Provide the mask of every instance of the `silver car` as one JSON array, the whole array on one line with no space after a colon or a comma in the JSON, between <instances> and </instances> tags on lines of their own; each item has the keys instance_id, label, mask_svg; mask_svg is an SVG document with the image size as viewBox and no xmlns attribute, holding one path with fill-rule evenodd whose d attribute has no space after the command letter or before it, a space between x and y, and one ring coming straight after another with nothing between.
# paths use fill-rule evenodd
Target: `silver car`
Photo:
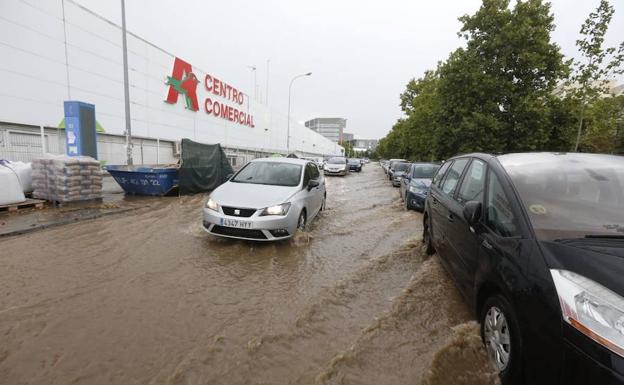
<instances>
[{"instance_id":1,"label":"silver car","mask_svg":"<svg viewBox=\"0 0 624 385\"><path fill-rule=\"evenodd\" d=\"M347 158L343 157L331 157L327 162L324 167L324 175L339 175L343 176L347 175L349 171L349 167L347 162Z\"/></svg>"},{"instance_id":2,"label":"silver car","mask_svg":"<svg viewBox=\"0 0 624 385\"><path fill-rule=\"evenodd\" d=\"M266 241L285 239L293 236L298 228L305 229L306 224L310 221L324 208L326 196L325 181L315 162L301 159L281 158L263 158L251 161L226 182L211 193L203 211L203 228L211 234L226 237L242 239Z\"/></svg>"}]
</instances>

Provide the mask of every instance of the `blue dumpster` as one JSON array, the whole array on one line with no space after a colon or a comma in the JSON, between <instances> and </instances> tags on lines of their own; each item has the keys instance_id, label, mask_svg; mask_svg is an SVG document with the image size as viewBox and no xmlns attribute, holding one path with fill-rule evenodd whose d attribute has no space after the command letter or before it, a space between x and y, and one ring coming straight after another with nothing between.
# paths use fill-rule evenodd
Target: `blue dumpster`
<instances>
[{"instance_id":1,"label":"blue dumpster","mask_svg":"<svg viewBox=\"0 0 624 385\"><path fill-rule=\"evenodd\" d=\"M105 167L118 184L122 187L126 194L138 195L159 196L166 195L174 189L178 187L179 177L179 169L176 167L165 167L156 165L152 166L140 165L133 166L121 165L109 165Z\"/></svg>"}]
</instances>

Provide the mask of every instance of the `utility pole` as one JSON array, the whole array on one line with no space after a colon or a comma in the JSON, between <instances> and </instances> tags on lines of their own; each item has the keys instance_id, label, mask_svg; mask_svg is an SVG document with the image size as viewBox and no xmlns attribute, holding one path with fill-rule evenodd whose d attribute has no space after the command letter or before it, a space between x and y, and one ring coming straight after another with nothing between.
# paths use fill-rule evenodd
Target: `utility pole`
<instances>
[{"instance_id":1,"label":"utility pole","mask_svg":"<svg viewBox=\"0 0 624 385\"><path fill-rule=\"evenodd\" d=\"M309 72L307 73L298 75L292 78L292 79L289 86L288 105L287 124L287 154L290 154L290 121L291 99L291 91L293 83L296 79L307 76L309 76L313 73Z\"/></svg>"},{"instance_id":2,"label":"utility pole","mask_svg":"<svg viewBox=\"0 0 624 385\"><path fill-rule=\"evenodd\" d=\"M265 100L265 104L268 108L269 92L269 73L270 75L269 69L270 63L270 59L267 59L266 70L266 79L265 94L266 92Z\"/></svg>"},{"instance_id":3,"label":"utility pole","mask_svg":"<svg viewBox=\"0 0 624 385\"><path fill-rule=\"evenodd\" d=\"M257 69L255 65L249 65L248 68L253 72L254 78L254 100L258 101L257 100L258 96L257 87L257 82L256 69Z\"/></svg>"},{"instance_id":4,"label":"utility pole","mask_svg":"<svg viewBox=\"0 0 624 385\"><path fill-rule=\"evenodd\" d=\"M130 108L129 91L128 67L127 50L126 27L125 10L125 0L121 0L122 26L122 39L124 80L125 117L126 129L126 139L127 161L128 166L133 164L132 151L133 143L132 145L131 122Z\"/></svg>"}]
</instances>

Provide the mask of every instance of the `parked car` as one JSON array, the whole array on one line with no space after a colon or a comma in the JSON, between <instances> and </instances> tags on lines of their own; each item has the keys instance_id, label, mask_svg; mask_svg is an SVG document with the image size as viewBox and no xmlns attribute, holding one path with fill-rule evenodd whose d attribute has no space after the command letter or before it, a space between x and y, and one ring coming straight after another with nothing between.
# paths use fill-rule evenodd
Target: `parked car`
<instances>
[{"instance_id":1,"label":"parked car","mask_svg":"<svg viewBox=\"0 0 624 385\"><path fill-rule=\"evenodd\" d=\"M408 171L410 169L411 163L405 162L395 162L393 165L393 169L391 182L393 187L400 187L401 181Z\"/></svg>"},{"instance_id":2,"label":"parked car","mask_svg":"<svg viewBox=\"0 0 624 385\"><path fill-rule=\"evenodd\" d=\"M430 253L437 249L441 261L476 314L481 325L481 334L489 355L499 372L503 384L624 384L624 227L624 157L606 155L567 153L529 153L496 156L481 154L459 156L444 163L434 178L426 202L423 220L426 249Z\"/></svg>"},{"instance_id":3,"label":"parked car","mask_svg":"<svg viewBox=\"0 0 624 385\"><path fill-rule=\"evenodd\" d=\"M407 210L413 209L420 211L424 210L425 201L433 176L439 168L440 164L430 163L413 163L407 172L401 180L400 189L400 194Z\"/></svg>"},{"instance_id":4,"label":"parked car","mask_svg":"<svg viewBox=\"0 0 624 385\"><path fill-rule=\"evenodd\" d=\"M203 228L209 233L220 236L234 238L265 241L285 239L293 236L298 228L304 229L309 221L313 220L324 207L326 198L325 181L314 161L291 158L262 158L251 161L226 182L212 192L203 210Z\"/></svg>"},{"instance_id":5,"label":"parked car","mask_svg":"<svg viewBox=\"0 0 624 385\"><path fill-rule=\"evenodd\" d=\"M361 172L362 170L362 164L359 159L353 158L349 158L348 161L349 171Z\"/></svg>"},{"instance_id":6,"label":"parked car","mask_svg":"<svg viewBox=\"0 0 624 385\"><path fill-rule=\"evenodd\" d=\"M379 163L381 167L384 172L385 174L386 172L386 168L389 161L384 159L381 159L379 162Z\"/></svg>"},{"instance_id":7,"label":"parked car","mask_svg":"<svg viewBox=\"0 0 624 385\"><path fill-rule=\"evenodd\" d=\"M347 158L343 157L332 157L325 163L324 172L325 175L339 175L344 176L348 174L348 169Z\"/></svg>"},{"instance_id":8,"label":"parked car","mask_svg":"<svg viewBox=\"0 0 624 385\"><path fill-rule=\"evenodd\" d=\"M388 163L386 174L388 175L388 179L392 181L393 176L394 168L393 168L396 163L403 163L408 161L404 159L390 159Z\"/></svg>"}]
</instances>

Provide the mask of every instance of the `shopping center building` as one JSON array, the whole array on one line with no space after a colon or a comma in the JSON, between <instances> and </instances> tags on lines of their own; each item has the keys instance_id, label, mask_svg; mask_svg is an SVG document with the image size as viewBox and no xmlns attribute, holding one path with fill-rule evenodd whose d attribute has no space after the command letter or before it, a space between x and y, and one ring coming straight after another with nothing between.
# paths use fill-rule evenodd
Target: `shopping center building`
<instances>
[{"instance_id":1,"label":"shopping center building","mask_svg":"<svg viewBox=\"0 0 624 385\"><path fill-rule=\"evenodd\" d=\"M70 99L95 105L98 134L98 156L103 162L119 164L126 162L122 34L121 27L71 0L45 1L23 0L2 0L0 7L0 73L2 77L0 92L0 159L28 161L42 152L64 153L65 142L63 102ZM273 153L287 153L287 111L276 111L255 100L239 83L246 83L239 79L229 79L211 70L211 63L192 63L177 54L160 48L157 42L149 42L134 34L127 33L131 120L134 164L175 162L182 137L205 143L220 143L234 162ZM321 156L341 153L342 147L291 119L290 128L290 151L305 156Z\"/></svg>"}]
</instances>

